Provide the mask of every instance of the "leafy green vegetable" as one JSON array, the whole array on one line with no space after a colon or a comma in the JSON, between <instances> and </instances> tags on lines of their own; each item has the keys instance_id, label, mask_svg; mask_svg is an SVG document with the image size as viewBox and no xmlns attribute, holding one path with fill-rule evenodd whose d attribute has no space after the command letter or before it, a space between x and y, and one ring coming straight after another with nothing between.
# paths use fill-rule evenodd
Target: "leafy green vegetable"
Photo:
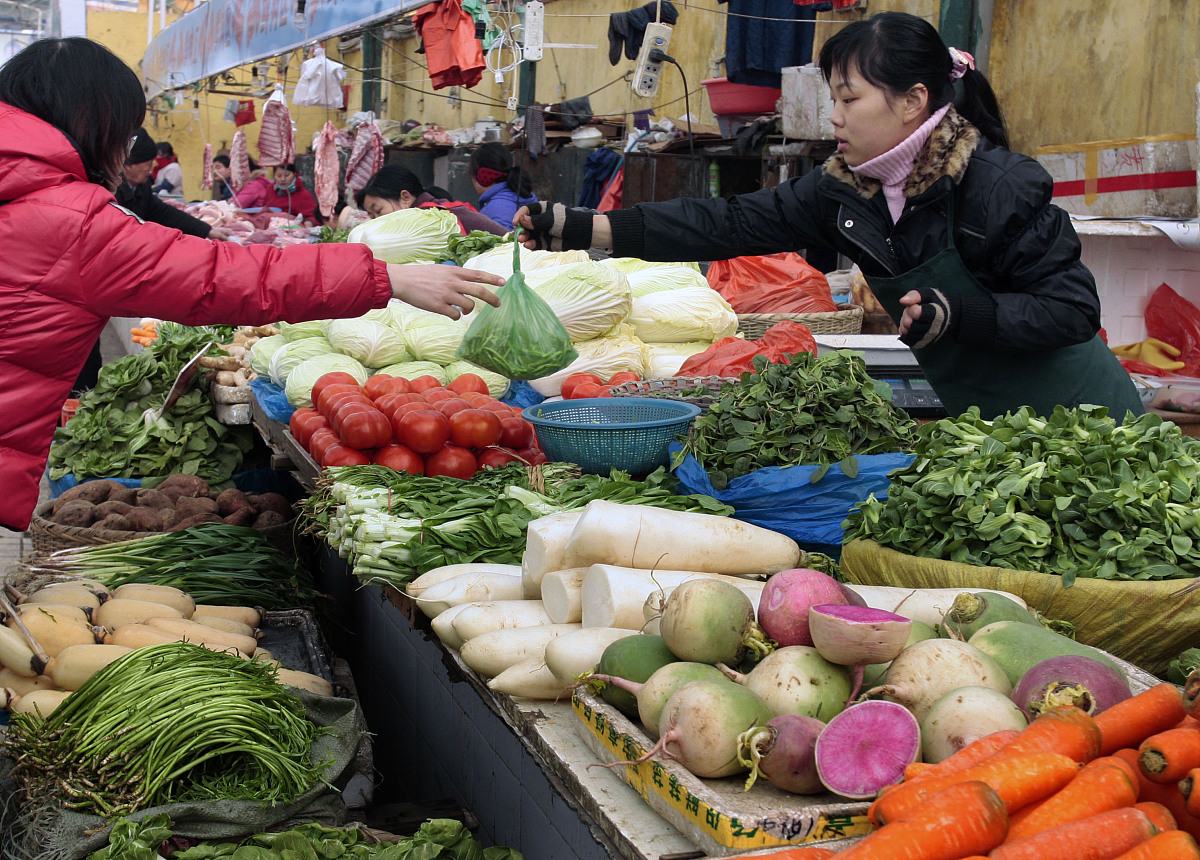
<instances>
[{"instance_id":1,"label":"leafy green vegetable","mask_svg":"<svg viewBox=\"0 0 1200 860\"><path fill-rule=\"evenodd\" d=\"M135 822L127 818L120 818L114 823L109 835L109 842L107 846L89 855L88 860L158 860L159 856L158 849L162 842L172 836L172 822L165 813L145 817L141 822Z\"/></svg>"},{"instance_id":2,"label":"leafy green vegetable","mask_svg":"<svg viewBox=\"0 0 1200 860\"><path fill-rule=\"evenodd\" d=\"M449 240L449 247L444 259L452 260L461 267L468 260L481 253L506 242L512 241L510 237L506 237L482 231L474 230L465 235L452 235Z\"/></svg>"},{"instance_id":3,"label":"leafy green vegetable","mask_svg":"<svg viewBox=\"0 0 1200 860\"><path fill-rule=\"evenodd\" d=\"M1070 410L1058 406L1049 418L1039 418L1029 408L986 422L974 407L958 419L946 419L920 427L913 463L892 473L887 501L870 498L846 521L846 540L862 537L913 555L1061 575L1067 587L1078 577L1146 580L1200 576L1200 440L1185 437L1178 426L1150 413L1117 425L1103 407L1085 406Z\"/></svg>"},{"instance_id":4,"label":"leafy green vegetable","mask_svg":"<svg viewBox=\"0 0 1200 860\"><path fill-rule=\"evenodd\" d=\"M321 227L316 239L316 243L342 243L348 241L349 229L337 229L327 224Z\"/></svg>"},{"instance_id":5,"label":"leafy green vegetable","mask_svg":"<svg viewBox=\"0 0 1200 860\"><path fill-rule=\"evenodd\" d=\"M771 363L764 355L753 358L755 373L743 373L738 383L726 383L708 412L696 418L682 450L675 455L678 463L689 453L705 467L716 490L725 489L731 480L764 467L796 465L828 466L838 462L849 477L856 475L857 464L853 456L905 451L912 443L916 424L909 416L879 394L859 354L838 349L817 357L805 352L790 356L791 363ZM812 480L823 478L824 471L817 471Z\"/></svg>"},{"instance_id":6,"label":"leafy green vegetable","mask_svg":"<svg viewBox=\"0 0 1200 860\"><path fill-rule=\"evenodd\" d=\"M1178 685L1183 685L1191 673L1200 668L1200 648L1188 648L1170 662L1167 672L1167 680Z\"/></svg>"}]
</instances>

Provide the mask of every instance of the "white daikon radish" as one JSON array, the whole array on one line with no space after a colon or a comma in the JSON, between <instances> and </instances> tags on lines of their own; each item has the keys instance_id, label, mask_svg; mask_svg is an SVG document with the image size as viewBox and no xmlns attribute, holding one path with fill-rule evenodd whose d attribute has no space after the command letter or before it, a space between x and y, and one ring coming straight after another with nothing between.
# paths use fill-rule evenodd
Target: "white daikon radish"
<instances>
[{"instance_id":1,"label":"white daikon radish","mask_svg":"<svg viewBox=\"0 0 1200 860\"><path fill-rule=\"evenodd\" d=\"M430 625L432 630L447 647L458 650L465 641L454 631L453 622L457 615L466 609L476 604L466 603L447 609L431 621Z\"/></svg>"},{"instance_id":2,"label":"white daikon radish","mask_svg":"<svg viewBox=\"0 0 1200 860\"><path fill-rule=\"evenodd\" d=\"M797 566L801 551L796 542L783 534L727 517L595 500L587 505L570 538L567 549L576 555L575 563L564 567L599 563L646 569L657 568L700 571L730 575L770 574Z\"/></svg>"},{"instance_id":3,"label":"white daikon radish","mask_svg":"<svg viewBox=\"0 0 1200 860\"><path fill-rule=\"evenodd\" d=\"M740 578L686 570L645 570L608 564L593 564L585 575L581 589L582 623L584 627L623 627L640 631L646 624L643 608L648 597L661 590L665 595L682 583L696 578L713 578L733 584L745 593L756 608L765 583Z\"/></svg>"},{"instance_id":4,"label":"white daikon radish","mask_svg":"<svg viewBox=\"0 0 1200 860\"><path fill-rule=\"evenodd\" d=\"M572 623L582 621L582 606L581 593L583 579L588 567L548 572L541 582L541 599L548 614L554 623Z\"/></svg>"},{"instance_id":5,"label":"white daikon radish","mask_svg":"<svg viewBox=\"0 0 1200 860\"><path fill-rule=\"evenodd\" d=\"M506 574L520 577L522 569L516 565L484 563L465 563L448 565L432 569L413 579L405 588L406 593L412 597L422 596L425 590L443 581L465 574Z\"/></svg>"},{"instance_id":6,"label":"white daikon radish","mask_svg":"<svg viewBox=\"0 0 1200 860\"><path fill-rule=\"evenodd\" d=\"M846 583L845 587L860 596L868 607L887 611L935 627L942 624L944 617L950 610L956 597L963 593L998 593L1016 602L1021 606L1028 608L1026 602L1019 597L1008 592L974 588L948 588L918 589L887 586L861 585Z\"/></svg>"},{"instance_id":7,"label":"white daikon radish","mask_svg":"<svg viewBox=\"0 0 1200 860\"><path fill-rule=\"evenodd\" d=\"M428 617L433 618L453 606L465 603L488 601L520 600L523 596L520 576L501 573L467 573L442 581L424 590L419 597L414 598L418 606Z\"/></svg>"},{"instance_id":8,"label":"white daikon radish","mask_svg":"<svg viewBox=\"0 0 1200 860\"><path fill-rule=\"evenodd\" d=\"M534 656L509 667L487 682L489 689L513 696L534 699L555 700L566 694L568 685L560 682L547 666L541 657Z\"/></svg>"},{"instance_id":9,"label":"white daikon radish","mask_svg":"<svg viewBox=\"0 0 1200 860\"><path fill-rule=\"evenodd\" d=\"M455 632L462 641L466 642L477 636L497 630L545 625L553 623L540 600L506 600L473 603L470 607L457 614L452 622Z\"/></svg>"},{"instance_id":10,"label":"white daikon radish","mask_svg":"<svg viewBox=\"0 0 1200 860\"><path fill-rule=\"evenodd\" d=\"M558 637L547 644L544 660L556 679L565 685L573 684L581 674L592 673L605 649L613 642L631 635L639 635L637 630L619 628L585 628Z\"/></svg>"},{"instance_id":11,"label":"white daikon radish","mask_svg":"<svg viewBox=\"0 0 1200 860\"><path fill-rule=\"evenodd\" d=\"M582 509L554 514L531 521L528 526L526 548L522 557L521 572L525 598L536 599L540 597L541 582L546 573L585 565L576 564L568 547L573 531L583 514Z\"/></svg>"},{"instance_id":12,"label":"white daikon radish","mask_svg":"<svg viewBox=\"0 0 1200 860\"><path fill-rule=\"evenodd\" d=\"M460 651L460 655L464 663L473 670L484 676L491 677L498 675L507 668L530 658L543 659L547 644L556 637L582 629L578 624L548 625L543 626L502 629L483 634L465 642Z\"/></svg>"}]
</instances>

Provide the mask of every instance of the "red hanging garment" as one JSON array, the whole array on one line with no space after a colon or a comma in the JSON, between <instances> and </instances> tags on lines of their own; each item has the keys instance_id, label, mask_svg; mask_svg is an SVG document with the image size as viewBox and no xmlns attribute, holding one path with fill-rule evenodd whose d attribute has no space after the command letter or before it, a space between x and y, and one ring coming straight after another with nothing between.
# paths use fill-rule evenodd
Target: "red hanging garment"
<instances>
[{"instance_id":1,"label":"red hanging garment","mask_svg":"<svg viewBox=\"0 0 1200 860\"><path fill-rule=\"evenodd\" d=\"M453 86L473 87L481 80L485 64L482 45L475 35L474 19L462 9L460 0L441 0L441 2L425 6L413 13L413 20L421 33L432 85L435 90Z\"/></svg>"}]
</instances>

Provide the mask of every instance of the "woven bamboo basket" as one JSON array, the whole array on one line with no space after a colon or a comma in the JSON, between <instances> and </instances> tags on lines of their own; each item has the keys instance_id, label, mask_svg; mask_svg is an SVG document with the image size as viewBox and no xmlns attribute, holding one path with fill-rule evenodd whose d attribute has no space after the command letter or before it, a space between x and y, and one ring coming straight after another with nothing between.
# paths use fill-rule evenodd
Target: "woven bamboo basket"
<instances>
[{"instance_id":1,"label":"woven bamboo basket","mask_svg":"<svg viewBox=\"0 0 1200 860\"><path fill-rule=\"evenodd\" d=\"M736 378L716 376L704 377L670 377L631 382L612 387L609 392L615 397L645 397L676 400L691 403L705 411L718 399L720 390L725 383L738 382Z\"/></svg>"},{"instance_id":2,"label":"woven bamboo basket","mask_svg":"<svg viewBox=\"0 0 1200 860\"><path fill-rule=\"evenodd\" d=\"M838 310L833 312L766 314L738 314L738 330L746 339L757 339L763 336L769 328L782 321L789 321L807 325L814 334L856 334L861 332L864 312L862 307L845 303L837 303Z\"/></svg>"}]
</instances>

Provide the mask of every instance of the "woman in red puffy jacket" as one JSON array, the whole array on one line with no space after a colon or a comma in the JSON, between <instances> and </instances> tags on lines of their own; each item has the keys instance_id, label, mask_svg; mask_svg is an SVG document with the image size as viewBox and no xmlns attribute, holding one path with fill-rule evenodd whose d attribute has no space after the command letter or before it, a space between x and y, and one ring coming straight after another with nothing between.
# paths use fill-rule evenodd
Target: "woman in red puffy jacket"
<instances>
[{"instance_id":1,"label":"woman in red puffy jacket","mask_svg":"<svg viewBox=\"0 0 1200 860\"><path fill-rule=\"evenodd\" d=\"M190 324L249 324L357 316L394 298L455 318L477 300L499 303L487 286L503 284L498 276L446 266L396 266L375 260L365 245L335 244L294 245L284 249L210 241L141 220L116 204L113 194L133 136L143 123L146 105L139 79L120 59L98 44L79 37L36 41L0 68L0 254L0 402L0 526L23 530L30 522L60 408L108 317L155 317Z\"/></svg>"}]
</instances>

